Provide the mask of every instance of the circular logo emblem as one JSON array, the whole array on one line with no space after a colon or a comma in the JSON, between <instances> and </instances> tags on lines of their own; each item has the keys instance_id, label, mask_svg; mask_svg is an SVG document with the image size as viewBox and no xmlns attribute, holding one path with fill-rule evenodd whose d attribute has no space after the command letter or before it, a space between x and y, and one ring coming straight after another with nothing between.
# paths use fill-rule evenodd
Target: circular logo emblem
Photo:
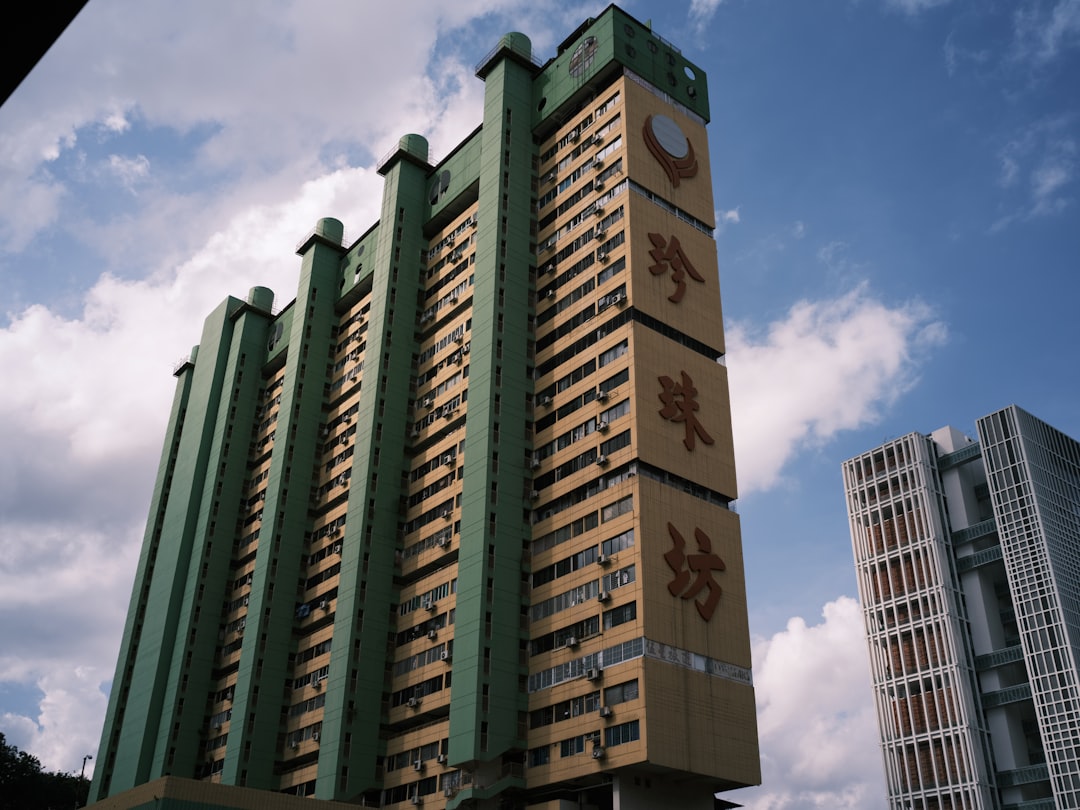
<instances>
[{"instance_id":1,"label":"circular logo emblem","mask_svg":"<svg viewBox=\"0 0 1080 810\"><path fill-rule=\"evenodd\" d=\"M651 129L658 143L668 154L677 159L686 157L690 150L689 140L675 121L664 115L653 115L651 121Z\"/></svg>"}]
</instances>

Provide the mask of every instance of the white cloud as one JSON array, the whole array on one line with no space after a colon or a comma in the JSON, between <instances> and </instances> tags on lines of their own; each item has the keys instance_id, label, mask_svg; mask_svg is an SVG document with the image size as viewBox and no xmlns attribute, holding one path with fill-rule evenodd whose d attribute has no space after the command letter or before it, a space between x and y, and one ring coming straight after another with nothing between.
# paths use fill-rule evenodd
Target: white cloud
<instances>
[{"instance_id":1,"label":"white cloud","mask_svg":"<svg viewBox=\"0 0 1080 810\"><path fill-rule=\"evenodd\" d=\"M149 175L150 169L150 162L145 155L139 155L133 158L129 158L114 154L109 156L107 163L107 171L117 179L127 190L133 190L135 185Z\"/></svg>"},{"instance_id":2,"label":"white cloud","mask_svg":"<svg viewBox=\"0 0 1080 810\"><path fill-rule=\"evenodd\" d=\"M354 232L377 220L383 181L370 170L345 169L305 184L290 202L242 210L198 252L174 271L164 266L140 281L104 275L91 289L78 316L66 318L39 305L23 311L0 334L0 365L21 385L0 387L0 440L5 448L5 464L0 467L0 682L35 684L45 693L37 712L9 710L0 721L13 744L25 745L49 768L72 770L95 744L104 713L103 685L112 675L153 478L173 388L170 367L199 338L200 318L228 294L244 296L252 285L275 288L281 304L293 298L299 260L292 254L296 243L321 217L333 212Z\"/></svg>"},{"instance_id":3,"label":"white cloud","mask_svg":"<svg viewBox=\"0 0 1080 810\"><path fill-rule=\"evenodd\" d=\"M689 19L695 31L699 34L703 33L708 26L715 14L719 6L723 4L724 0L691 0L689 12Z\"/></svg>"},{"instance_id":4,"label":"white cloud","mask_svg":"<svg viewBox=\"0 0 1080 810\"><path fill-rule=\"evenodd\" d=\"M1038 4L1030 3L1019 7L1014 14L1014 57L1023 61L1030 61L1037 65L1045 65L1058 57L1062 51L1080 44L1080 0L1059 0L1053 4L1045 3Z\"/></svg>"},{"instance_id":5,"label":"white cloud","mask_svg":"<svg viewBox=\"0 0 1080 810\"><path fill-rule=\"evenodd\" d=\"M936 7L948 4L952 0L885 0L886 7L897 10L908 15L913 16Z\"/></svg>"},{"instance_id":6,"label":"white cloud","mask_svg":"<svg viewBox=\"0 0 1080 810\"><path fill-rule=\"evenodd\" d=\"M43 162L55 163L81 139L103 143L136 132L166 133L191 154L174 170L188 193L144 204L170 210L178 199L186 208L143 235L160 252L193 235L196 243L240 206L287 199L297 185L331 167L342 152L366 162L390 149L406 132L427 134L435 154L444 154L475 126L484 86L473 75L474 58L492 45L488 41L467 51L458 43L483 34L491 38L512 29L546 31L570 14L578 24L582 8L551 10L552 2L517 0L475 0L433 10L419 0L359 6L346 0L287 1L269 6L214 0L196 0L181 7L161 1L132 4L102 0L86 7L58 44L0 110L0 184L43 200L51 189L50 205L37 204L34 217L23 214L23 194L0 197L0 247L16 253L50 226L76 231L96 212L64 208L62 165L55 165L53 175L42 175ZM160 173L169 165L144 152ZM380 31L380 36L358 38L357 31ZM132 232L129 216L117 226ZM551 38L541 32L538 48Z\"/></svg>"},{"instance_id":7,"label":"white cloud","mask_svg":"<svg viewBox=\"0 0 1080 810\"><path fill-rule=\"evenodd\" d=\"M954 76L963 64L979 65L985 64L991 57L990 51L986 49L973 50L957 44L955 32L950 32L946 39L943 49L947 72L950 77Z\"/></svg>"},{"instance_id":8,"label":"white cloud","mask_svg":"<svg viewBox=\"0 0 1080 810\"><path fill-rule=\"evenodd\" d=\"M762 787L723 794L724 798L757 810L863 809L883 805L886 794L861 611L855 599L843 596L823 606L823 622L809 627L801 617L791 618L785 630L753 644L754 677L762 759Z\"/></svg>"},{"instance_id":9,"label":"white cloud","mask_svg":"<svg viewBox=\"0 0 1080 810\"><path fill-rule=\"evenodd\" d=\"M1013 222L1058 214L1071 205L1074 201L1071 191L1080 172L1080 146L1070 132L1071 119L1065 115L1036 121L1016 133L998 152L999 167L998 184L1013 193L1008 203L1011 210L1001 216L990 228L997 232Z\"/></svg>"},{"instance_id":10,"label":"white cloud","mask_svg":"<svg viewBox=\"0 0 1080 810\"><path fill-rule=\"evenodd\" d=\"M862 286L835 300L801 301L793 305L785 317L759 330L739 321L729 327L726 358L730 374L733 424L741 494L764 490L778 483L785 464L803 447L820 445L839 432L868 425L917 380L919 361L926 350L944 342L946 330L928 306L916 300L891 306L873 297L866 286Z\"/></svg>"},{"instance_id":11,"label":"white cloud","mask_svg":"<svg viewBox=\"0 0 1080 810\"><path fill-rule=\"evenodd\" d=\"M800 220L796 220L792 225L789 232L792 238L798 240L803 238L807 234L808 229L804 222Z\"/></svg>"},{"instance_id":12,"label":"white cloud","mask_svg":"<svg viewBox=\"0 0 1080 810\"><path fill-rule=\"evenodd\" d=\"M34 718L8 713L0 714L0 726L9 744L34 754L47 770L81 771L82 756L96 754L99 738L98 730L105 713L107 696L100 688L105 674L90 668L78 668L72 671L60 670L42 676L37 685L46 694L40 705L40 713ZM88 778L92 777L94 760L88 760L85 772ZM107 677L111 677L111 668Z\"/></svg>"}]
</instances>

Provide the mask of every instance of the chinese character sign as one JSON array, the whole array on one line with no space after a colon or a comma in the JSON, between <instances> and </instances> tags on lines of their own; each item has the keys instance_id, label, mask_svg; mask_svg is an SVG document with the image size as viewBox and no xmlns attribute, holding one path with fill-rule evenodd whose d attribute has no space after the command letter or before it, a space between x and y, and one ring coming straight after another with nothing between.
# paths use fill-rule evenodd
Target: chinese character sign
<instances>
[{"instance_id":1,"label":"chinese character sign","mask_svg":"<svg viewBox=\"0 0 1080 810\"><path fill-rule=\"evenodd\" d=\"M697 418L696 413L701 407L696 400L697 392L692 380L686 372L681 371L681 382L675 382L672 378L665 376L658 377L662 390L659 397L664 406L658 412L664 418L672 422L682 422L685 427L684 445L688 451L694 451L696 444L696 438L700 438L706 445L712 445L715 441L705 430Z\"/></svg>"},{"instance_id":2,"label":"chinese character sign","mask_svg":"<svg viewBox=\"0 0 1080 810\"><path fill-rule=\"evenodd\" d=\"M699 553L690 555L685 553L686 541L670 521L667 526L674 547L664 554L664 559L675 574L668 586L669 593L684 600L694 600L697 611L706 622L710 620L721 598L722 589L713 577L714 572L726 571L726 566L722 559L712 551L711 539L698 527L694 531ZM695 600L703 591L707 592L704 601Z\"/></svg>"},{"instance_id":3,"label":"chinese character sign","mask_svg":"<svg viewBox=\"0 0 1080 810\"><path fill-rule=\"evenodd\" d=\"M681 301L686 291L685 275L689 275L695 281L703 284L705 280L700 274L686 256L677 237L673 236L668 241L660 233L649 233L648 236L654 247L650 251L650 255L654 263L647 268L654 275L664 274L670 269L672 273L672 279L676 285L676 289L667 299L677 304Z\"/></svg>"}]
</instances>

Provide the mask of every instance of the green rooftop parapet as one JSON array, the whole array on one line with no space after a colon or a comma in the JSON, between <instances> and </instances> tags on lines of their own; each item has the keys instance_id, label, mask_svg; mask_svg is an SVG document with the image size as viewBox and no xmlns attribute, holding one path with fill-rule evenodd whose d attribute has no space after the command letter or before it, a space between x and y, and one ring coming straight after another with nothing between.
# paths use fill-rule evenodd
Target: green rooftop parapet
<instances>
[{"instance_id":1,"label":"green rooftop parapet","mask_svg":"<svg viewBox=\"0 0 1080 810\"><path fill-rule=\"evenodd\" d=\"M303 256L315 241L329 246L338 248L342 247L342 243L344 235L344 226L338 219L326 217L319 220L313 230L302 240L297 244L296 253Z\"/></svg>"},{"instance_id":2,"label":"green rooftop parapet","mask_svg":"<svg viewBox=\"0 0 1080 810\"><path fill-rule=\"evenodd\" d=\"M493 66L502 58L510 58L528 68L540 69L542 65L532 54L531 40L524 34L517 32L511 32L504 35L499 42L476 66L476 74L480 79L485 79Z\"/></svg>"},{"instance_id":3,"label":"green rooftop parapet","mask_svg":"<svg viewBox=\"0 0 1080 810\"><path fill-rule=\"evenodd\" d=\"M398 161L405 160L424 169L429 169L429 148L428 141L423 136L416 134L407 134L400 139L398 145L380 159L377 166L378 174L385 176Z\"/></svg>"}]
</instances>

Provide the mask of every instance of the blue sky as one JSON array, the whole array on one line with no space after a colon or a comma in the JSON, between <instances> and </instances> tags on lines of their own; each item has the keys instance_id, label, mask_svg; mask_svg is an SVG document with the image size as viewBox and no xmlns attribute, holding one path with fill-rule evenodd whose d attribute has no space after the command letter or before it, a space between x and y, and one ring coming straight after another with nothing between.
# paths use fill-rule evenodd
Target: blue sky
<instances>
[{"instance_id":1,"label":"blue sky","mask_svg":"<svg viewBox=\"0 0 1080 810\"><path fill-rule=\"evenodd\" d=\"M885 805L839 470L840 461L891 437L950 424L973 434L975 418L1014 402L1073 436L1080 436L1077 371L1080 234L1080 0L749 0L625 3L706 71L712 107L710 139L751 615L765 785L735 798L758 810ZM435 155L445 154L479 121L482 87L472 68L507 30L526 32L542 59L601 2L570 6L544 0L464 0L446 8L416 0L375 6L338 0L267 3L92 0L0 112L0 362L7 372L0 407L0 732L56 769L75 770L96 747L173 383L171 367L197 341L203 317L222 298L261 283L290 299L296 283L295 244L321 216L337 216L355 236L375 220L382 188L373 163L407 131L425 134Z\"/></svg>"}]
</instances>

